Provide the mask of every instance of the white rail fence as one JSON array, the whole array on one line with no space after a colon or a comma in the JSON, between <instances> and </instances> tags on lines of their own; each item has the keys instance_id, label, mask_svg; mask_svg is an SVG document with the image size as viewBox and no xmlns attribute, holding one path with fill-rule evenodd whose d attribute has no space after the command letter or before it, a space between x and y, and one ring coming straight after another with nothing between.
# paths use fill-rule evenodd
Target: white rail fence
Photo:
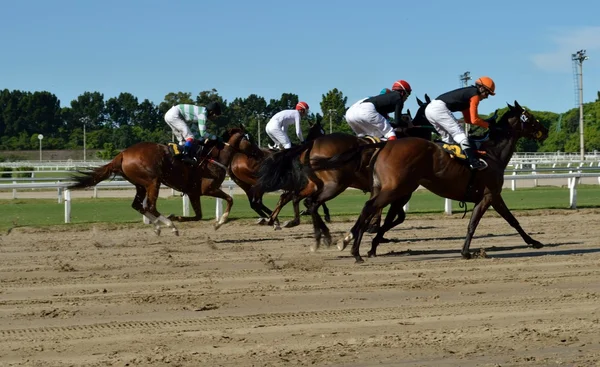
<instances>
[{"instance_id":1,"label":"white rail fence","mask_svg":"<svg viewBox=\"0 0 600 367\"><path fill-rule=\"evenodd\" d=\"M514 171L513 174L504 176L504 181L512 181L512 190L516 189L516 180L534 180L536 181L548 179L566 179L568 183L569 193L569 208L574 209L577 207L577 186L582 178L588 177L597 178L600 184L600 172L589 173L577 172L554 174L522 174L518 175ZM63 202L65 207L64 214L65 223L71 223L71 190L65 188L71 183L69 182L50 182L28 183L17 183L16 181L11 184L4 184L0 185L0 190L13 190L13 198L17 198L17 190L28 189L57 189L57 199L59 204ZM97 192L98 188L129 189L134 188L134 185L126 181L110 181L108 182L102 182L95 186L93 196L97 198ZM190 205L188 195L182 195L183 216L189 216L190 210ZM237 186L232 180L226 180L221 187L229 189L229 194L233 196L233 191ZM217 219L223 214L223 205L222 200L217 198L215 211ZM448 199L444 199L444 212L447 214L452 214L452 200ZM407 203L404 208L408 212L410 203Z\"/></svg>"}]
</instances>

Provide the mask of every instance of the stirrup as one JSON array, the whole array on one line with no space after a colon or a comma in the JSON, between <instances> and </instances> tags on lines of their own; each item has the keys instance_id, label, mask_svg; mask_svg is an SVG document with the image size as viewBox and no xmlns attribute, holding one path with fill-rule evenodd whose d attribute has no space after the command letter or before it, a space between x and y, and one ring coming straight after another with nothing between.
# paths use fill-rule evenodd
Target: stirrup
<instances>
[{"instance_id":1,"label":"stirrup","mask_svg":"<svg viewBox=\"0 0 600 367\"><path fill-rule=\"evenodd\" d=\"M482 170L487 168L488 166L487 162L482 159L478 158L477 159L476 164L469 163L469 165L471 169Z\"/></svg>"}]
</instances>

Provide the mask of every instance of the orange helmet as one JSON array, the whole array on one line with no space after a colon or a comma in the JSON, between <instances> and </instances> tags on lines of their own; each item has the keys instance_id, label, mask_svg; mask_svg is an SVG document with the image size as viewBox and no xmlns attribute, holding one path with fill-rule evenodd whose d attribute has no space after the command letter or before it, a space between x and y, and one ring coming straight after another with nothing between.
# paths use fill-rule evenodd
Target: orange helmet
<instances>
[{"instance_id":1,"label":"orange helmet","mask_svg":"<svg viewBox=\"0 0 600 367\"><path fill-rule=\"evenodd\" d=\"M308 111L309 109L309 105L305 102L298 102L295 108L296 110L301 111L303 110Z\"/></svg>"},{"instance_id":2,"label":"orange helmet","mask_svg":"<svg viewBox=\"0 0 600 367\"><path fill-rule=\"evenodd\" d=\"M495 85L494 81L490 78L486 76L485 76L478 78L475 83L476 85L481 86L488 90L491 95L495 95Z\"/></svg>"},{"instance_id":3,"label":"orange helmet","mask_svg":"<svg viewBox=\"0 0 600 367\"><path fill-rule=\"evenodd\" d=\"M411 94L412 90L412 89L408 82L407 82L403 80L399 80L395 82L392 87L392 90L397 91L403 91L407 93L405 94Z\"/></svg>"}]
</instances>

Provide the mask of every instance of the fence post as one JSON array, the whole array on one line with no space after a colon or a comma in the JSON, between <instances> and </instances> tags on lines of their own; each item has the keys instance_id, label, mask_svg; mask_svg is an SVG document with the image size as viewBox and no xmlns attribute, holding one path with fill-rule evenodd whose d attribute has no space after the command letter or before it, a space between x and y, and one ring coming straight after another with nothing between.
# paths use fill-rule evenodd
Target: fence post
<instances>
[{"instance_id":1,"label":"fence post","mask_svg":"<svg viewBox=\"0 0 600 367\"><path fill-rule=\"evenodd\" d=\"M97 186L94 186L93 193L93 197L94 199L98 198L98 190Z\"/></svg>"},{"instance_id":2,"label":"fence post","mask_svg":"<svg viewBox=\"0 0 600 367\"><path fill-rule=\"evenodd\" d=\"M216 198L216 218L214 218L218 221L221 217L223 213L223 206L222 199L218 198Z\"/></svg>"},{"instance_id":3,"label":"fence post","mask_svg":"<svg viewBox=\"0 0 600 367\"><path fill-rule=\"evenodd\" d=\"M514 179L512 180L511 181L511 187L512 191L515 191L516 189L516 180ZM514 176L516 176L516 171L515 171L511 174Z\"/></svg>"},{"instance_id":4,"label":"fence post","mask_svg":"<svg viewBox=\"0 0 600 367\"><path fill-rule=\"evenodd\" d=\"M532 164L532 174L535 175L537 174L536 169L536 164L534 164L536 163ZM538 186L538 181L539 180L535 179L534 180L533 186L534 188Z\"/></svg>"},{"instance_id":5,"label":"fence post","mask_svg":"<svg viewBox=\"0 0 600 367\"><path fill-rule=\"evenodd\" d=\"M189 216L190 209L189 206L190 202L189 201L189 196L188 198L187 194L184 194L182 198L183 210L183 216Z\"/></svg>"},{"instance_id":6,"label":"fence post","mask_svg":"<svg viewBox=\"0 0 600 367\"><path fill-rule=\"evenodd\" d=\"M13 199L16 199L17 197L17 189L15 189L17 188L13 189ZM13 181L13 184L17 184L17 181Z\"/></svg>"},{"instance_id":7,"label":"fence post","mask_svg":"<svg viewBox=\"0 0 600 367\"><path fill-rule=\"evenodd\" d=\"M576 200L577 202L577 193L576 186L579 181L579 177L575 178L574 176L572 183L570 187L570 199L569 208L572 209L576 209L577 207Z\"/></svg>"},{"instance_id":8,"label":"fence post","mask_svg":"<svg viewBox=\"0 0 600 367\"><path fill-rule=\"evenodd\" d=\"M64 217L65 223L71 223L71 193L69 189L65 189L67 190L64 190L64 202L65 208Z\"/></svg>"},{"instance_id":9,"label":"fence post","mask_svg":"<svg viewBox=\"0 0 600 367\"><path fill-rule=\"evenodd\" d=\"M446 198L445 201L445 214L450 215L452 214L452 200Z\"/></svg>"}]
</instances>

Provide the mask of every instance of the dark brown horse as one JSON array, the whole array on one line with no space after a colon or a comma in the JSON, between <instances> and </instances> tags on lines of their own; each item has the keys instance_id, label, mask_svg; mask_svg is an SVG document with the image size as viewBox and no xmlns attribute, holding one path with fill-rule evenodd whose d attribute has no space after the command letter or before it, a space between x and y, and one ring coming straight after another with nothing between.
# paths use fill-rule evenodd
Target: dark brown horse
<instances>
[{"instance_id":1,"label":"dark brown horse","mask_svg":"<svg viewBox=\"0 0 600 367\"><path fill-rule=\"evenodd\" d=\"M266 223L266 218L271 217L272 211L264 205L262 200L264 193L259 190L251 190L258 180L258 173L261 162L266 158L272 156L273 151L265 149L259 149L257 145L253 145L252 138L248 136L248 139L241 144L240 150L250 152L249 154L239 153L234 155L230 167L230 178L246 193L252 209L261 217L258 223ZM311 125L305 141L311 141L326 134L320 122L316 122ZM299 199L293 201L295 218L290 222L300 222ZM293 193L285 192L280 198L281 207L294 198ZM329 218L329 211L327 207L323 206L326 218ZM279 229L278 221L275 218L276 228ZM289 221L283 224L288 227Z\"/></svg>"},{"instance_id":2,"label":"dark brown horse","mask_svg":"<svg viewBox=\"0 0 600 367\"><path fill-rule=\"evenodd\" d=\"M245 132L243 128L234 128L228 130L223 137L223 142L216 142L208 143L204 148L206 153L198 157L199 164L189 165L173 157L167 145L147 142L139 143L129 147L120 153L109 163L91 171L72 176L75 183L69 186L70 189L78 189L93 186L115 175L119 175L136 186L136 194L132 203L132 207L150 220L155 227L155 232L160 235L162 222L178 236L178 231L171 219L178 221L197 221L202 219L202 213L200 201L201 196L210 196L227 200L227 206L221 218L216 218L215 229L219 228L226 221L233 204L232 198L221 190L221 186L234 153L243 152L240 148L241 143L245 140ZM195 213L194 217L185 217L172 215L167 218L157 211L156 204L161 184L169 187L188 195L192 207Z\"/></svg>"},{"instance_id":3,"label":"dark brown horse","mask_svg":"<svg viewBox=\"0 0 600 367\"><path fill-rule=\"evenodd\" d=\"M313 223L315 242L311 247L311 251L316 251L320 245L321 238L327 247L331 244L332 240L328 227L323 221L317 211L319 206L336 197L349 187L355 188L370 193L370 176L368 167L372 154L385 143L373 144L370 140L343 133L335 133L328 135L322 136L305 145L278 153L263 162L260 169L260 177L256 187L266 191L284 190L295 195L295 201L305 198L308 205L308 210L312 217ZM324 160L347 151L360 148L361 153L356 160L336 167L332 169L314 169L312 162ZM420 107L413 121L415 128L409 129L403 129L399 136L410 136L414 134L425 137L431 137L431 130L423 130L422 126L428 124L424 115L424 110L427 104L417 99ZM268 223L273 222L281 207L278 203ZM379 228L379 216L372 219L372 228ZM290 222L287 227L296 225L300 222Z\"/></svg>"},{"instance_id":4,"label":"dark brown horse","mask_svg":"<svg viewBox=\"0 0 600 367\"><path fill-rule=\"evenodd\" d=\"M405 218L403 207L409 200L413 192L421 185L439 196L463 202L475 202L461 254L466 259L471 257L469 249L474 232L481 218L490 205L519 233L526 243L535 248L540 248L544 245L529 236L523 229L507 207L501 196L504 171L515 150L517 140L521 137L525 137L542 141L547 137L548 131L532 114L524 109L515 101L514 107L508 104L509 110L503 115L498 123L491 126L489 134L489 140L483 143L480 149L486 152L484 158L488 164L488 168L482 171L471 171L466 163L453 158L437 144L421 139L410 138L402 139L389 143L375 155L372 171L373 186L371 198L367 201L355 225L351 230L354 240L351 253L359 263L363 261L359 253L359 248L362 237L372 217L386 206L390 205L385 221L374 238L368 256L376 256L376 248L386 231L403 222ZM332 159L328 163L337 160L339 165L348 160L355 162L360 161L359 151L345 153Z\"/></svg>"}]
</instances>

